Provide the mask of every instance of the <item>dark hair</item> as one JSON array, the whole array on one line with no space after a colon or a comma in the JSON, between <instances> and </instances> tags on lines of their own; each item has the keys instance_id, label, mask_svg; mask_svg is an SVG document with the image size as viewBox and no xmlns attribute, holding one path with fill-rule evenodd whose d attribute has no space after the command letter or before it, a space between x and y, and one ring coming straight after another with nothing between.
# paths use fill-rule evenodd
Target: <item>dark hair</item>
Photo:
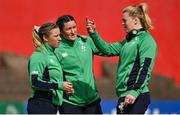
<instances>
[{"instance_id":1,"label":"dark hair","mask_svg":"<svg viewBox=\"0 0 180 115\"><path fill-rule=\"evenodd\" d=\"M56 22L57 26L61 29L59 30L62 31L64 27L64 23L71 21L75 21L74 17L70 15L62 15L64 16L60 16L57 20Z\"/></svg>"},{"instance_id":2,"label":"dark hair","mask_svg":"<svg viewBox=\"0 0 180 115\"><path fill-rule=\"evenodd\" d=\"M59 27L55 24L51 22L47 22L49 23L45 23L37 30L38 29L33 29L32 34L33 41L34 45L36 48L40 47L43 43L44 42L43 37L43 36L50 37L48 36L52 33L49 32L53 29L57 28Z\"/></svg>"}]
</instances>

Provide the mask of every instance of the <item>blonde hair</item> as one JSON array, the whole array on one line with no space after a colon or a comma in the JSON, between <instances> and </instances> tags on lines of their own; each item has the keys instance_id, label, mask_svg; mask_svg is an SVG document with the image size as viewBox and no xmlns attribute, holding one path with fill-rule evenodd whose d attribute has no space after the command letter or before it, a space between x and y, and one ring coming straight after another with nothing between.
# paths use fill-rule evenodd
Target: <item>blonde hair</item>
<instances>
[{"instance_id":1,"label":"blonde hair","mask_svg":"<svg viewBox=\"0 0 180 115\"><path fill-rule=\"evenodd\" d=\"M34 29L32 32L33 43L35 48L38 49L36 48L41 47L42 43L43 45L43 40L39 37L38 32Z\"/></svg>"},{"instance_id":2,"label":"blonde hair","mask_svg":"<svg viewBox=\"0 0 180 115\"><path fill-rule=\"evenodd\" d=\"M39 47L41 47L41 46L44 42L43 37L45 36L46 37L50 37L48 36L52 33L49 32L53 29L57 28L59 27L55 24L51 22L47 22L49 23L45 23L38 29L33 29L32 33L33 43L36 49Z\"/></svg>"},{"instance_id":3,"label":"blonde hair","mask_svg":"<svg viewBox=\"0 0 180 115\"><path fill-rule=\"evenodd\" d=\"M128 14L129 12L129 16L131 16L135 18L136 17L140 19L141 24L145 30L148 30L153 28L151 20L148 14L148 7L146 3L142 3L138 5L134 5L128 6L127 7L123 9L123 13L127 12Z\"/></svg>"}]
</instances>

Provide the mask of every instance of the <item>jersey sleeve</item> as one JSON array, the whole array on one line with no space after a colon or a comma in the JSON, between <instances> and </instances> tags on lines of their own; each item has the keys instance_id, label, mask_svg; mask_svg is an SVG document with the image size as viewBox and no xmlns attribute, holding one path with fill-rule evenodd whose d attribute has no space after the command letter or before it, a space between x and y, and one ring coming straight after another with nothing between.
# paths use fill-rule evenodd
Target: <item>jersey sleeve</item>
<instances>
[{"instance_id":1,"label":"jersey sleeve","mask_svg":"<svg viewBox=\"0 0 180 115\"><path fill-rule=\"evenodd\" d=\"M53 83L50 81L48 69L46 62L45 56L44 58L43 55L37 54L38 55L33 55L29 60L28 68L29 76L30 83L32 88L40 90L43 90L48 91L52 89L58 89L62 87L61 84Z\"/></svg>"},{"instance_id":2,"label":"jersey sleeve","mask_svg":"<svg viewBox=\"0 0 180 115\"><path fill-rule=\"evenodd\" d=\"M139 51L140 65L140 69L138 75L138 79L133 88L129 93L136 97L139 96L140 93L143 88L148 85L148 84L151 74L154 64L155 59L157 52L157 46L154 40L149 36L144 38L143 39L140 43L139 46Z\"/></svg>"},{"instance_id":3,"label":"jersey sleeve","mask_svg":"<svg viewBox=\"0 0 180 115\"><path fill-rule=\"evenodd\" d=\"M92 38L95 45L95 48L96 46L98 50L102 53L107 56L119 56L122 46L123 45L125 41L119 42L117 42L110 44L104 41L97 32L92 32L94 33L90 33L90 37Z\"/></svg>"}]
</instances>

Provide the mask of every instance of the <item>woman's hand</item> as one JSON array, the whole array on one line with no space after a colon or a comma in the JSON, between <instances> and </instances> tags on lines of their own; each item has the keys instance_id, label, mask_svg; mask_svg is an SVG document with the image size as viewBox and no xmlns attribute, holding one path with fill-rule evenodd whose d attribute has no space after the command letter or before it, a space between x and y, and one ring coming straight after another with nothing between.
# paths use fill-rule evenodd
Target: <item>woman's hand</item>
<instances>
[{"instance_id":1,"label":"woman's hand","mask_svg":"<svg viewBox=\"0 0 180 115\"><path fill-rule=\"evenodd\" d=\"M90 33L94 32L96 28L95 21L94 20L90 20L87 16L86 18L86 28L88 33Z\"/></svg>"},{"instance_id":2,"label":"woman's hand","mask_svg":"<svg viewBox=\"0 0 180 115\"><path fill-rule=\"evenodd\" d=\"M125 97L124 101L124 105L125 107L130 104L134 104L134 103L136 99L136 97L132 96L134 95L129 94Z\"/></svg>"},{"instance_id":3,"label":"woman's hand","mask_svg":"<svg viewBox=\"0 0 180 115\"><path fill-rule=\"evenodd\" d=\"M70 95L74 94L74 91L72 83L68 82L64 82L64 90L66 94Z\"/></svg>"}]
</instances>

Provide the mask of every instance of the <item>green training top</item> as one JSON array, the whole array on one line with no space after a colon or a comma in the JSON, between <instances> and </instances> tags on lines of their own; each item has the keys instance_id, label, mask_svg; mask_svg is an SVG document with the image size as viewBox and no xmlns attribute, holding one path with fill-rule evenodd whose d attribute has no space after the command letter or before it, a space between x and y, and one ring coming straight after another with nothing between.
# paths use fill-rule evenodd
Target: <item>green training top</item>
<instances>
[{"instance_id":1,"label":"green training top","mask_svg":"<svg viewBox=\"0 0 180 115\"><path fill-rule=\"evenodd\" d=\"M56 54L57 54L63 69L63 73L65 80L71 82L75 91L75 92L73 95L69 96L65 95L64 97L64 101L71 104L80 106L84 106L93 102L100 98L98 94L95 80L93 72L93 58L94 54L99 54L99 52L95 46L91 38L90 38L86 36L82 36L78 35L76 39L76 40L73 41L67 40L66 39L62 37L62 40L60 45L59 48L56 49Z\"/></svg>"},{"instance_id":2,"label":"green training top","mask_svg":"<svg viewBox=\"0 0 180 115\"><path fill-rule=\"evenodd\" d=\"M28 69L30 83L33 93L32 97L36 91L42 91L52 93L52 103L56 105L62 105L63 97L63 81L62 68L57 58L54 53L54 48L50 47L48 44L44 44L44 45L36 50L31 56L29 60Z\"/></svg>"},{"instance_id":3,"label":"green training top","mask_svg":"<svg viewBox=\"0 0 180 115\"><path fill-rule=\"evenodd\" d=\"M136 97L140 94L142 93L149 92L148 86L148 82L150 78L152 70L154 65L154 61L156 56L157 50L157 46L151 35L148 32L144 31L139 31L136 36L133 37L130 41L126 39L120 42L112 43L114 44L109 44L102 40L100 36L99 36L97 32L90 33L91 38L92 37L95 44L99 49L101 51L107 55L110 56L120 56L120 57L117 70L116 79L116 92L118 97L123 97L127 95L128 94L130 94Z\"/></svg>"}]
</instances>

